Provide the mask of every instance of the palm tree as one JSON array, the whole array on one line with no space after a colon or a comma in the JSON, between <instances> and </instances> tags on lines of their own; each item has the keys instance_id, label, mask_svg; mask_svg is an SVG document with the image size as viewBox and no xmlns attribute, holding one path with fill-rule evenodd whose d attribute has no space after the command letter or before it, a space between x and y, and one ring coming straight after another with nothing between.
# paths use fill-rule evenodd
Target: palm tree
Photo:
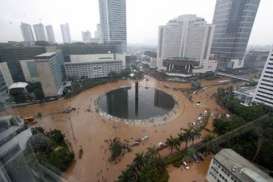
<instances>
[{"instance_id":1,"label":"palm tree","mask_svg":"<svg viewBox=\"0 0 273 182\"><path fill-rule=\"evenodd\" d=\"M183 135L185 142L185 148L188 148L188 143L191 137L191 129L183 129L184 133L184 137Z\"/></svg>"},{"instance_id":2,"label":"palm tree","mask_svg":"<svg viewBox=\"0 0 273 182\"><path fill-rule=\"evenodd\" d=\"M166 144L166 146L167 144L170 148L172 154L173 149L177 147L176 144L177 146L176 138L175 138L172 136L171 135L168 139L167 137Z\"/></svg>"}]
</instances>

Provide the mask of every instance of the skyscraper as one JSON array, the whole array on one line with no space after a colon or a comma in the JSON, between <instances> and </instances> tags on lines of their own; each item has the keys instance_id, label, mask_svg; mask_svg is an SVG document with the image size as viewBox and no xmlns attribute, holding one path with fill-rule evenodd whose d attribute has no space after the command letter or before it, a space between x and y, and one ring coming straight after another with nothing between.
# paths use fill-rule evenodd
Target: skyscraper
<instances>
[{"instance_id":1,"label":"skyscraper","mask_svg":"<svg viewBox=\"0 0 273 182\"><path fill-rule=\"evenodd\" d=\"M91 42L91 38L92 39L90 31L83 31L82 34L82 38L83 42L87 42L85 43Z\"/></svg>"},{"instance_id":2,"label":"skyscraper","mask_svg":"<svg viewBox=\"0 0 273 182\"><path fill-rule=\"evenodd\" d=\"M63 41L65 43L71 43L71 39L70 32L69 24L67 23L63 24L61 24L61 29Z\"/></svg>"},{"instance_id":3,"label":"skyscraper","mask_svg":"<svg viewBox=\"0 0 273 182\"><path fill-rule=\"evenodd\" d=\"M44 25L41 23L37 24L34 24L33 26L37 42L38 41L47 41L45 32Z\"/></svg>"},{"instance_id":4,"label":"skyscraper","mask_svg":"<svg viewBox=\"0 0 273 182\"><path fill-rule=\"evenodd\" d=\"M126 14L126 0L99 0L100 16L100 23L101 25L102 35L104 42L121 42L123 50L126 51L127 47L127 35Z\"/></svg>"},{"instance_id":5,"label":"skyscraper","mask_svg":"<svg viewBox=\"0 0 273 182\"><path fill-rule=\"evenodd\" d=\"M249 39L252 28L256 15L260 0L217 0L214 15L213 24L215 24L215 30L212 48L212 52L215 56L215 58L222 64L218 64L224 69L229 68L234 68L233 61L237 61L242 62L246 49Z\"/></svg>"},{"instance_id":6,"label":"skyscraper","mask_svg":"<svg viewBox=\"0 0 273 182\"><path fill-rule=\"evenodd\" d=\"M55 43L56 42L53 28L51 25L47 25L46 28L47 35L48 39L48 42L53 43Z\"/></svg>"},{"instance_id":7,"label":"skyscraper","mask_svg":"<svg viewBox=\"0 0 273 182\"><path fill-rule=\"evenodd\" d=\"M267 61L264 67L264 69L258 84L255 95L254 100L256 102L262 103L271 107L273 107L273 48L272 50L269 54Z\"/></svg>"},{"instance_id":8,"label":"skyscraper","mask_svg":"<svg viewBox=\"0 0 273 182\"><path fill-rule=\"evenodd\" d=\"M94 34L96 40L100 43L102 43L103 42L101 29L101 25L99 24L97 24L97 28L95 32L95 36Z\"/></svg>"},{"instance_id":9,"label":"skyscraper","mask_svg":"<svg viewBox=\"0 0 273 182\"><path fill-rule=\"evenodd\" d=\"M35 41L32 29L30 24L22 23L21 24L21 30L24 41L29 42L33 42Z\"/></svg>"},{"instance_id":10,"label":"skyscraper","mask_svg":"<svg viewBox=\"0 0 273 182\"><path fill-rule=\"evenodd\" d=\"M163 59L170 58L178 57L183 58L189 58L201 64L205 61L209 59L209 58L214 30L214 26L208 23L202 18L198 17L195 15L183 15L171 20L164 26L160 26L159 30L158 61L162 62Z\"/></svg>"}]
</instances>

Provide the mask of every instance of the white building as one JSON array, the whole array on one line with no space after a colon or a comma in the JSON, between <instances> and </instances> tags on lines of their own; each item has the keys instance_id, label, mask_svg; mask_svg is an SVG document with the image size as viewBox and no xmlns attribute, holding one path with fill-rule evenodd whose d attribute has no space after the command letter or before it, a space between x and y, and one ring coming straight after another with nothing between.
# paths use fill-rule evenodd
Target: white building
<instances>
[{"instance_id":1,"label":"white building","mask_svg":"<svg viewBox=\"0 0 273 182\"><path fill-rule=\"evenodd\" d=\"M195 15L183 15L171 20L164 26L159 26L158 59L158 68L162 70L163 63L162 63L164 59L177 57L190 59L194 60L199 63L200 66L203 66L208 63L211 47L214 30L214 26L208 23L202 18L198 17Z\"/></svg>"},{"instance_id":2,"label":"white building","mask_svg":"<svg viewBox=\"0 0 273 182\"><path fill-rule=\"evenodd\" d=\"M57 51L55 52L50 52L42 54L35 56L34 60L35 60L37 72L38 74L38 78L41 84L45 97L49 97L61 95L63 90L62 86L62 82L64 78L63 73L63 69L64 59L61 51Z\"/></svg>"},{"instance_id":3,"label":"white building","mask_svg":"<svg viewBox=\"0 0 273 182\"><path fill-rule=\"evenodd\" d=\"M60 25L62 34L63 42L66 43L71 43L71 38L69 25L67 22L66 24L62 24Z\"/></svg>"},{"instance_id":4,"label":"white building","mask_svg":"<svg viewBox=\"0 0 273 182\"><path fill-rule=\"evenodd\" d=\"M121 42L123 50L126 51L127 47L127 34L126 13L126 0L99 0L100 18L100 22L102 35L104 42Z\"/></svg>"},{"instance_id":5,"label":"white building","mask_svg":"<svg viewBox=\"0 0 273 182\"><path fill-rule=\"evenodd\" d=\"M232 150L230 149L223 149L215 155L211 161L209 169L207 175L207 181L210 182L273 182L273 179L267 174L261 170L253 164Z\"/></svg>"},{"instance_id":6,"label":"white building","mask_svg":"<svg viewBox=\"0 0 273 182\"><path fill-rule=\"evenodd\" d=\"M82 31L82 38L83 42L88 43L90 43L92 40L91 32L89 31Z\"/></svg>"},{"instance_id":7,"label":"white building","mask_svg":"<svg viewBox=\"0 0 273 182\"><path fill-rule=\"evenodd\" d=\"M6 85L8 88L13 82L13 81L10 71L6 62L2 62L1 64L0 62L0 71L2 75Z\"/></svg>"},{"instance_id":8,"label":"white building","mask_svg":"<svg viewBox=\"0 0 273 182\"><path fill-rule=\"evenodd\" d=\"M119 72L124 68L123 63L122 57L121 55L109 54L89 54L85 55L72 55L70 56L71 62L68 63L68 62L64 64L65 68L66 77L69 79L92 78L101 78L106 77L112 72Z\"/></svg>"},{"instance_id":9,"label":"white building","mask_svg":"<svg viewBox=\"0 0 273 182\"><path fill-rule=\"evenodd\" d=\"M48 40L48 42L53 43L57 42L56 41L55 38L54 29L53 31L53 26L52 25L48 25L47 24L46 29Z\"/></svg>"},{"instance_id":10,"label":"white building","mask_svg":"<svg viewBox=\"0 0 273 182\"><path fill-rule=\"evenodd\" d=\"M254 99L253 98L254 102L262 103L268 106L273 107L273 48L272 50L269 54L267 61L265 65L260 79L257 87Z\"/></svg>"},{"instance_id":11,"label":"white building","mask_svg":"<svg viewBox=\"0 0 273 182\"><path fill-rule=\"evenodd\" d=\"M45 32L44 25L41 23L37 24L34 24L33 26L37 42L38 41L47 41Z\"/></svg>"},{"instance_id":12,"label":"white building","mask_svg":"<svg viewBox=\"0 0 273 182\"><path fill-rule=\"evenodd\" d=\"M25 42L33 42L35 41L32 29L30 24L22 23L21 24L21 31L23 38Z\"/></svg>"}]
</instances>

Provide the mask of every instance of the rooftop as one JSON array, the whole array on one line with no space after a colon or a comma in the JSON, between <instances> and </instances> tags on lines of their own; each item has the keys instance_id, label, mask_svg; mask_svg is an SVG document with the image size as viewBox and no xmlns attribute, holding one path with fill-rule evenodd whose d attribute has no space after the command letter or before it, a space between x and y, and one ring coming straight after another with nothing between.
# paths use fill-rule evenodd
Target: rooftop
<instances>
[{"instance_id":1,"label":"rooftop","mask_svg":"<svg viewBox=\"0 0 273 182\"><path fill-rule=\"evenodd\" d=\"M214 158L219 162L235 176L241 180L245 182L273 182L273 179L267 174L261 170L253 164L232 150L230 149L222 149L221 151L216 154Z\"/></svg>"},{"instance_id":2,"label":"rooftop","mask_svg":"<svg viewBox=\"0 0 273 182\"><path fill-rule=\"evenodd\" d=\"M239 93L253 97L255 96L256 88L257 87L242 87L234 91L234 93Z\"/></svg>"},{"instance_id":3,"label":"rooftop","mask_svg":"<svg viewBox=\"0 0 273 182\"><path fill-rule=\"evenodd\" d=\"M28 83L24 82L17 82L13 83L13 84L9 86L9 91L10 89L19 88L26 88L28 85Z\"/></svg>"},{"instance_id":4,"label":"rooftop","mask_svg":"<svg viewBox=\"0 0 273 182\"><path fill-rule=\"evenodd\" d=\"M38 55L35 56L36 59L48 59L56 55L56 52L48 52Z\"/></svg>"}]
</instances>

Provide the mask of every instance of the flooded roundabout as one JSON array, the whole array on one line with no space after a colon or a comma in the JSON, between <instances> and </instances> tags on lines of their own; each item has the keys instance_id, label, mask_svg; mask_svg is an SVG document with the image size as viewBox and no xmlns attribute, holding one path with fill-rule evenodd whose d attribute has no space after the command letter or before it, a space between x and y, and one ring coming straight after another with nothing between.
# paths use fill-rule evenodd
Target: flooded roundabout
<instances>
[{"instance_id":1,"label":"flooded roundabout","mask_svg":"<svg viewBox=\"0 0 273 182\"><path fill-rule=\"evenodd\" d=\"M154 124L161 123L174 114L178 104L174 98L174 97L159 89L151 87L147 87L139 86L138 82L136 82L130 86L126 86L115 89L110 91L105 94L98 97L96 101L96 108L100 115L106 117L110 119L122 121L131 124L136 124L140 123L145 124L152 123Z\"/></svg>"},{"instance_id":2,"label":"flooded roundabout","mask_svg":"<svg viewBox=\"0 0 273 182\"><path fill-rule=\"evenodd\" d=\"M122 80L101 85L88 89L73 97L68 99L60 99L56 101L11 109L7 113L25 117L42 113L42 117L38 118L36 126L44 127L47 130L54 129L58 129L65 133L66 138L71 144L71 146L76 155L76 159L75 163L69 170L64 173L64 177L68 182L81 181L79 182L100 181L115 181L121 173L134 159L136 154L146 151L150 147L157 146L159 142L163 142L172 135L176 135L183 128L188 128L191 123L197 119L200 114L206 109L214 113L224 112L217 104L213 96L219 87L223 87L223 85L217 85L219 80L207 81L202 81L203 86L208 88L193 95L191 100L189 100L186 93L181 91L192 89L190 83L179 83L159 81L147 76L147 79L139 81L138 86L134 80ZM138 146L132 148L132 152L128 153L116 164L109 162L109 145L104 141L115 138L119 138L133 143L136 139L145 137L149 135L149 139ZM170 169L170 180L177 179L175 176L180 175L182 171L177 171ZM68 113L64 112L66 108L73 108L77 110ZM170 151L167 149L161 152L162 156L168 155ZM187 178L183 172L183 178L186 181L193 181L191 177ZM79 152L81 148L84 154L79 159ZM193 169L192 173L196 176L199 171ZM208 168L207 164L204 168Z\"/></svg>"}]
</instances>

